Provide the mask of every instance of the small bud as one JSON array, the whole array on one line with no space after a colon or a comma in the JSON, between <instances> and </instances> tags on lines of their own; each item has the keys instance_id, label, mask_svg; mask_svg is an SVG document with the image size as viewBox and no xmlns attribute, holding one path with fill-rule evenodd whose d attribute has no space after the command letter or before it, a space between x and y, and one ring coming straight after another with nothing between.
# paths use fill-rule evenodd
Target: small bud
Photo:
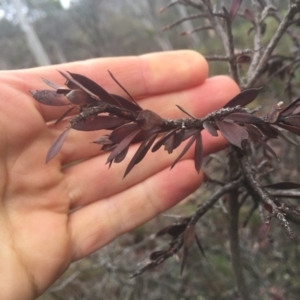
<instances>
[{"instance_id":1,"label":"small bud","mask_svg":"<svg viewBox=\"0 0 300 300\"><path fill-rule=\"evenodd\" d=\"M150 110L145 109L140 112L136 120L139 127L143 130L150 130L159 127L163 124L163 120L159 115L154 112Z\"/></svg>"},{"instance_id":2,"label":"small bud","mask_svg":"<svg viewBox=\"0 0 300 300\"><path fill-rule=\"evenodd\" d=\"M66 96L70 102L74 104L75 105L81 105L86 104L90 96L85 92L79 89L74 89L76 90L71 90Z\"/></svg>"}]
</instances>

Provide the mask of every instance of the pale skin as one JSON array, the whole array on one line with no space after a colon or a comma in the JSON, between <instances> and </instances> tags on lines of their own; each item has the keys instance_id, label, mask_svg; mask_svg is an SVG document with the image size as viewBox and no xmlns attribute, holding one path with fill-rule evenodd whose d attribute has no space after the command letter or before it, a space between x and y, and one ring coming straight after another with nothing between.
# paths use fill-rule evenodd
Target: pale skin
<instances>
[{"instance_id":1,"label":"pale skin","mask_svg":"<svg viewBox=\"0 0 300 300\"><path fill-rule=\"evenodd\" d=\"M182 161L170 171L170 167L180 148L172 156L162 151L151 153L123 179L123 173L137 146L133 146L124 162L112 165L110 169L105 164L108 154L99 151L99 146L90 142L101 136L101 132L85 132L71 131L60 153L46 165L45 157L52 142L69 123L64 121L57 125L52 124L67 108L38 105L28 92L32 89L49 89L41 80L41 76L62 85L65 81L56 70L76 72L86 76L99 83L111 93L125 95L107 74L108 68L138 101L141 106L155 111L165 118L178 118L184 115L175 107L176 103L195 116L202 116L222 106L238 93L238 88L232 80L224 76L208 78L208 65L200 54L190 51L177 51L149 54L138 57L104 58L53 66L17 71L1 71L0 76L1 87L0 94L0 173L0 279L0 299L14 300L25 299L33 299L42 293L68 268L69 264L90 254L113 240L120 235L133 229L173 206L196 189L202 182L204 175L196 173L192 162L193 150L189 151ZM203 133L205 155L218 150L225 145L223 138L213 138ZM75 164L69 164L81 160Z\"/></svg>"}]
</instances>

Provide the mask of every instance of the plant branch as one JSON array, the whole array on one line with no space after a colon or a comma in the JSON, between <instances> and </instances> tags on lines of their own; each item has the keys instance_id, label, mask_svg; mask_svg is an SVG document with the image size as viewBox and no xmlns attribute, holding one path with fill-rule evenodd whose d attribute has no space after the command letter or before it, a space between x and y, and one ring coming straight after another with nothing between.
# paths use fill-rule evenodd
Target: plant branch
<instances>
[{"instance_id":1,"label":"plant branch","mask_svg":"<svg viewBox=\"0 0 300 300\"><path fill-rule=\"evenodd\" d=\"M298 11L299 2L298 4L294 4L290 5L289 10L280 24L277 30L270 41L261 57L257 66L254 71L250 74L249 73L248 81L245 87L246 88L253 87L259 78L263 71L270 56L283 35L286 31L286 30L291 24L291 22L293 18Z\"/></svg>"}]
</instances>

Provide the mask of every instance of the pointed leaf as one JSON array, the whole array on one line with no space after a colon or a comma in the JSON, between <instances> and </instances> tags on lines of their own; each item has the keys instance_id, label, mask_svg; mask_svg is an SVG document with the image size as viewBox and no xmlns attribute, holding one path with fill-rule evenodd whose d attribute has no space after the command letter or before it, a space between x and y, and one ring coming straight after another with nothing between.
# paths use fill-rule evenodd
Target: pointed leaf
<instances>
[{"instance_id":1,"label":"pointed leaf","mask_svg":"<svg viewBox=\"0 0 300 300\"><path fill-rule=\"evenodd\" d=\"M262 131L264 135L270 138L277 138L278 136L278 130L269 124L265 123L258 123L260 124L256 124L256 125L259 129L260 130Z\"/></svg>"},{"instance_id":2,"label":"pointed leaf","mask_svg":"<svg viewBox=\"0 0 300 300\"><path fill-rule=\"evenodd\" d=\"M160 251L155 251L150 254L150 260L154 261L157 260L166 254L168 252L165 250L158 250Z\"/></svg>"},{"instance_id":3,"label":"pointed leaf","mask_svg":"<svg viewBox=\"0 0 300 300\"><path fill-rule=\"evenodd\" d=\"M178 161L182 158L192 145L196 139L196 134L194 134L187 143L184 148L180 154L175 160L171 166L171 169L175 166Z\"/></svg>"},{"instance_id":4,"label":"pointed leaf","mask_svg":"<svg viewBox=\"0 0 300 300\"><path fill-rule=\"evenodd\" d=\"M157 232L156 234L156 238L157 237L167 234L169 229L174 225L167 225L169 226L165 227ZM185 229L184 227L183 231Z\"/></svg>"},{"instance_id":5,"label":"pointed leaf","mask_svg":"<svg viewBox=\"0 0 300 300\"><path fill-rule=\"evenodd\" d=\"M194 243L195 239L195 227L194 225L190 225L188 226L187 226L183 237L184 247L189 248Z\"/></svg>"},{"instance_id":6,"label":"pointed leaf","mask_svg":"<svg viewBox=\"0 0 300 300\"><path fill-rule=\"evenodd\" d=\"M284 122L289 124L300 128L300 116L298 115L292 115L284 118Z\"/></svg>"},{"instance_id":7,"label":"pointed leaf","mask_svg":"<svg viewBox=\"0 0 300 300\"><path fill-rule=\"evenodd\" d=\"M251 138L255 141L261 141L264 136L262 132L255 126L251 124L246 124L245 126L247 130L250 137Z\"/></svg>"},{"instance_id":8,"label":"pointed leaf","mask_svg":"<svg viewBox=\"0 0 300 300\"><path fill-rule=\"evenodd\" d=\"M228 140L228 142L240 148L242 148L242 141L248 138L248 134L247 130L243 127L237 124L224 121L222 121L216 120L216 122L220 131L224 137L224 138Z\"/></svg>"},{"instance_id":9,"label":"pointed leaf","mask_svg":"<svg viewBox=\"0 0 300 300\"><path fill-rule=\"evenodd\" d=\"M264 188L277 189L296 189L300 188L300 184L293 182L281 182L279 183L271 184L263 186Z\"/></svg>"},{"instance_id":10,"label":"pointed leaf","mask_svg":"<svg viewBox=\"0 0 300 300\"><path fill-rule=\"evenodd\" d=\"M42 80L49 86L56 90L62 88L64 88L60 86L55 83L54 83L47 79L42 77Z\"/></svg>"},{"instance_id":11,"label":"pointed leaf","mask_svg":"<svg viewBox=\"0 0 300 300\"><path fill-rule=\"evenodd\" d=\"M30 92L35 100L45 105L56 106L63 106L70 105L70 103L69 101L64 95L58 94L53 90L31 90Z\"/></svg>"},{"instance_id":12,"label":"pointed leaf","mask_svg":"<svg viewBox=\"0 0 300 300\"><path fill-rule=\"evenodd\" d=\"M197 235L196 233L195 235L195 239L198 247L203 256L206 257L205 253L201 244L200 240Z\"/></svg>"},{"instance_id":13,"label":"pointed leaf","mask_svg":"<svg viewBox=\"0 0 300 300\"><path fill-rule=\"evenodd\" d=\"M292 113L296 108L300 106L300 97L299 97L282 110L280 114L282 116L288 116L286 115L292 114Z\"/></svg>"},{"instance_id":14,"label":"pointed leaf","mask_svg":"<svg viewBox=\"0 0 300 300\"><path fill-rule=\"evenodd\" d=\"M252 88L243 91L236 96L227 103L224 107L225 108L231 108L239 105L243 107L244 106L248 105L250 103L256 98L258 94L261 89L259 88Z\"/></svg>"},{"instance_id":15,"label":"pointed leaf","mask_svg":"<svg viewBox=\"0 0 300 300\"><path fill-rule=\"evenodd\" d=\"M183 252L182 262L181 264L180 275L184 274L183 273L183 269L184 270L188 254L188 252L189 248L184 247Z\"/></svg>"},{"instance_id":16,"label":"pointed leaf","mask_svg":"<svg viewBox=\"0 0 300 300\"><path fill-rule=\"evenodd\" d=\"M145 156L148 151L151 147L155 140L157 136L157 134L155 134L148 140L144 140L139 147L137 151L134 155L127 167L123 178L131 171L133 167L141 161Z\"/></svg>"},{"instance_id":17,"label":"pointed leaf","mask_svg":"<svg viewBox=\"0 0 300 300\"><path fill-rule=\"evenodd\" d=\"M299 144L287 135L283 134L282 132L278 130L278 135L285 140L290 143L298 147L300 146Z\"/></svg>"},{"instance_id":18,"label":"pointed leaf","mask_svg":"<svg viewBox=\"0 0 300 300\"><path fill-rule=\"evenodd\" d=\"M183 223L179 224L171 225L167 232L170 235L174 238L178 237L179 235L183 233L187 226L187 223Z\"/></svg>"},{"instance_id":19,"label":"pointed leaf","mask_svg":"<svg viewBox=\"0 0 300 300\"><path fill-rule=\"evenodd\" d=\"M165 145L164 150L168 152L170 155L173 151L175 140L175 134L172 135L168 138L170 139L167 139L164 145Z\"/></svg>"},{"instance_id":20,"label":"pointed leaf","mask_svg":"<svg viewBox=\"0 0 300 300\"><path fill-rule=\"evenodd\" d=\"M70 112L76 107L74 106L71 107L60 116L55 122L55 124L57 124L70 114Z\"/></svg>"},{"instance_id":21,"label":"pointed leaf","mask_svg":"<svg viewBox=\"0 0 300 300\"><path fill-rule=\"evenodd\" d=\"M300 128L290 125L281 123L277 123L276 125L282 128L283 128L288 131L292 133L298 135L296 136L300 136Z\"/></svg>"},{"instance_id":22,"label":"pointed leaf","mask_svg":"<svg viewBox=\"0 0 300 300\"><path fill-rule=\"evenodd\" d=\"M184 133L183 141L187 140L189 138L194 135L198 132L200 131L197 129L186 129Z\"/></svg>"},{"instance_id":23,"label":"pointed leaf","mask_svg":"<svg viewBox=\"0 0 300 300\"><path fill-rule=\"evenodd\" d=\"M106 163L108 163L112 161L121 153L127 149L128 151L128 148L130 144L134 138L134 137L142 130L138 129L132 132L121 141L112 152L109 156ZM125 152L127 153L127 151ZM119 163L119 160L118 161Z\"/></svg>"},{"instance_id":24,"label":"pointed leaf","mask_svg":"<svg viewBox=\"0 0 300 300\"><path fill-rule=\"evenodd\" d=\"M61 71L58 71L61 75L67 79L65 85L71 89L79 89L87 93L87 94L91 96L91 98L97 101L100 101L99 97L97 95L92 92L78 81L75 79L74 79L72 75L78 75L78 76L86 78L88 81L89 79L81 75L77 74L73 74L71 73L67 74Z\"/></svg>"},{"instance_id":25,"label":"pointed leaf","mask_svg":"<svg viewBox=\"0 0 300 300\"><path fill-rule=\"evenodd\" d=\"M276 158L278 161L278 158L275 152L272 147L271 147L263 140L260 141L260 142L266 150L272 154L274 158Z\"/></svg>"},{"instance_id":26,"label":"pointed leaf","mask_svg":"<svg viewBox=\"0 0 300 300\"><path fill-rule=\"evenodd\" d=\"M194 156L194 162L196 171L199 173L202 165L203 155L203 148L201 132L198 132L200 133L196 135L195 151Z\"/></svg>"},{"instance_id":27,"label":"pointed leaf","mask_svg":"<svg viewBox=\"0 0 300 300\"><path fill-rule=\"evenodd\" d=\"M229 17L232 22L235 17L238 11L241 4L242 0L232 0L230 6L229 13Z\"/></svg>"},{"instance_id":28,"label":"pointed leaf","mask_svg":"<svg viewBox=\"0 0 300 300\"><path fill-rule=\"evenodd\" d=\"M118 101L122 106L123 107L128 110L135 112L141 111L142 110L140 106L138 106L134 103L121 96L114 94L109 94Z\"/></svg>"},{"instance_id":29,"label":"pointed leaf","mask_svg":"<svg viewBox=\"0 0 300 300\"><path fill-rule=\"evenodd\" d=\"M204 122L203 123L203 128L207 130L212 136L218 136L217 130L212 122L206 121Z\"/></svg>"},{"instance_id":30,"label":"pointed leaf","mask_svg":"<svg viewBox=\"0 0 300 300\"><path fill-rule=\"evenodd\" d=\"M173 146L173 150L175 149L182 143L185 133L186 130L183 128L181 129L175 133L174 141Z\"/></svg>"},{"instance_id":31,"label":"pointed leaf","mask_svg":"<svg viewBox=\"0 0 300 300\"><path fill-rule=\"evenodd\" d=\"M163 145L164 145L168 138L169 139L177 130L178 129L174 129L168 132L158 140L152 148L151 152L155 152Z\"/></svg>"},{"instance_id":32,"label":"pointed leaf","mask_svg":"<svg viewBox=\"0 0 300 300\"><path fill-rule=\"evenodd\" d=\"M122 162L125 158L128 152L129 148L130 145L129 145L124 149L120 152L120 153L115 156L114 161L112 159L111 162L113 161L114 163L118 163ZM111 163L110 164L111 166Z\"/></svg>"},{"instance_id":33,"label":"pointed leaf","mask_svg":"<svg viewBox=\"0 0 300 300\"><path fill-rule=\"evenodd\" d=\"M250 124L263 123L264 121L260 118L254 115L246 113L232 113L228 115L223 119L226 120L231 120L239 123L246 124Z\"/></svg>"},{"instance_id":34,"label":"pointed leaf","mask_svg":"<svg viewBox=\"0 0 300 300\"><path fill-rule=\"evenodd\" d=\"M113 143L118 144L127 136L134 131L138 130L139 128L137 124L135 123L128 123L130 124L125 124L119 127L118 127L114 130L113 130L109 136L109 138Z\"/></svg>"},{"instance_id":35,"label":"pointed leaf","mask_svg":"<svg viewBox=\"0 0 300 300\"><path fill-rule=\"evenodd\" d=\"M76 130L83 131L89 131L107 129L113 129L125 124L127 121L116 117L110 116L105 116L107 115L103 116L96 116L82 122L72 125L72 128Z\"/></svg>"},{"instance_id":36,"label":"pointed leaf","mask_svg":"<svg viewBox=\"0 0 300 300\"><path fill-rule=\"evenodd\" d=\"M126 93L136 106L139 107L140 110L142 110L142 109L136 101L131 95L121 84L108 69L108 72L113 80L117 83L122 90Z\"/></svg>"},{"instance_id":37,"label":"pointed leaf","mask_svg":"<svg viewBox=\"0 0 300 300\"><path fill-rule=\"evenodd\" d=\"M46 163L47 163L57 155L57 154L60 150L68 134L70 129L68 128L59 135L54 141L48 151L46 159Z\"/></svg>"}]
</instances>

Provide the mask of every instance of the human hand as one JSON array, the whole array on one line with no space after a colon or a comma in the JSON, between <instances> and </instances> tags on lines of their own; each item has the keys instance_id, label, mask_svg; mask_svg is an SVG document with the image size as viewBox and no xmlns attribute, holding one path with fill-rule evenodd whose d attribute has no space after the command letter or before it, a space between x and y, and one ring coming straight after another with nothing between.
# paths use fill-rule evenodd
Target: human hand
<instances>
[{"instance_id":1,"label":"human hand","mask_svg":"<svg viewBox=\"0 0 300 300\"><path fill-rule=\"evenodd\" d=\"M31 299L43 293L67 268L71 262L82 258L97 250L120 235L133 229L173 206L196 189L201 183L203 179L202 173L198 174L194 169L191 150L170 172L169 168L180 150L176 149L172 155L159 151L147 154L143 161L135 167L124 180L123 174L128 162L137 148L133 145L123 163L113 165L109 171L105 164L108 154L99 151L99 145L89 143L102 135L98 132L82 132L71 130L59 154L47 164L45 164L46 153L54 140L67 125L67 120L55 125L52 121L58 118L66 108L39 105L31 96L28 91L46 88L40 77L63 84L64 80L56 70L75 72L84 75L97 82L109 92L126 96L108 75L107 68L111 71L127 90L137 99L142 107L151 109L165 118L177 118L183 115L174 105L179 105L195 116L202 116L222 106L231 98L238 93L238 88L232 80L224 76L220 76L207 79L208 67L201 55L191 51L178 51L144 55L139 57L106 58L19 71L4 71L0 73L1 90L0 103L0 170L1 174L0 191L0 266L0 299ZM224 139L214 138L203 132L204 155L224 147Z\"/></svg>"}]
</instances>

